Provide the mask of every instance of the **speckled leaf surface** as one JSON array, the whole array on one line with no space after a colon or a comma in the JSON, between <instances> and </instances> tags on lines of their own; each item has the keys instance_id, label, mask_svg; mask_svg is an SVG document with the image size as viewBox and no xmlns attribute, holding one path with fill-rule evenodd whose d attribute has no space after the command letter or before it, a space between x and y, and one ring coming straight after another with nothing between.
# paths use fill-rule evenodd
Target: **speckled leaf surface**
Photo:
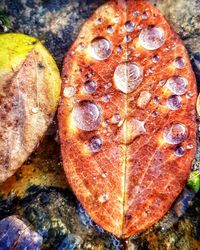
<instances>
[{"instance_id":1,"label":"speckled leaf surface","mask_svg":"<svg viewBox=\"0 0 200 250\"><path fill-rule=\"evenodd\" d=\"M15 171L19 168L32 152L48 127L52 120L57 107L60 90L60 77L56 64L51 56L38 39L20 34L9 33L0 35L0 135L1 139L0 144L0 182L2 182L15 173Z\"/></svg>"},{"instance_id":2,"label":"speckled leaf surface","mask_svg":"<svg viewBox=\"0 0 200 250\"><path fill-rule=\"evenodd\" d=\"M61 143L64 166L68 180L78 198L94 221L108 231L119 237L127 237L142 231L148 228L163 217L183 188L190 172L196 149L196 113L195 108L197 91L195 77L191 67L189 58L182 42L159 11L147 2L143 1L110 1L95 11L82 28L77 39L65 57L62 74L63 85L62 94L62 101L59 111L59 116Z\"/></svg>"}]
</instances>

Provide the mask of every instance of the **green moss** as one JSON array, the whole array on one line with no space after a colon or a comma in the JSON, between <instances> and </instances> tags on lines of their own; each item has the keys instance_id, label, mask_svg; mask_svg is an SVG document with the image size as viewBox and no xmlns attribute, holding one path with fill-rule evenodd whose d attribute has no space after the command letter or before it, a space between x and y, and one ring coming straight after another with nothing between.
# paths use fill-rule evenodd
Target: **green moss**
<instances>
[{"instance_id":1,"label":"green moss","mask_svg":"<svg viewBox=\"0 0 200 250\"><path fill-rule=\"evenodd\" d=\"M9 18L4 11L0 10L0 25L3 29L4 32L6 32L10 29L11 25L10 19Z\"/></svg>"}]
</instances>

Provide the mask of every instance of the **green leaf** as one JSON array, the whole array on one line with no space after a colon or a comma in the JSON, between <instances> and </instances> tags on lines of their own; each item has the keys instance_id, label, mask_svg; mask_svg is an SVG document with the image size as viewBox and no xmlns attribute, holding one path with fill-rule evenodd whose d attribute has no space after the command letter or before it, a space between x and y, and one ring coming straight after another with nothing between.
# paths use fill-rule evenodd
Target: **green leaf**
<instances>
[{"instance_id":1,"label":"green leaf","mask_svg":"<svg viewBox=\"0 0 200 250\"><path fill-rule=\"evenodd\" d=\"M197 170L193 171L192 171L188 180L187 184L194 192L198 192L200 189L200 178L199 171Z\"/></svg>"}]
</instances>

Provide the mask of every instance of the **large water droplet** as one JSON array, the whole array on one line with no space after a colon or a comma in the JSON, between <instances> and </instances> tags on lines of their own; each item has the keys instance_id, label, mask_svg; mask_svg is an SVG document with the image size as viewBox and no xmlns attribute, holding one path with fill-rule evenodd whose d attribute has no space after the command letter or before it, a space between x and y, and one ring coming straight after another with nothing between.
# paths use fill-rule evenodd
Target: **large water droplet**
<instances>
[{"instance_id":1,"label":"large water droplet","mask_svg":"<svg viewBox=\"0 0 200 250\"><path fill-rule=\"evenodd\" d=\"M174 154L179 157L183 156L185 152L184 148L181 146L177 146L174 150Z\"/></svg>"},{"instance_id":2,"label":"large water droplet","mask_svg":"<svg viewBox=\"0 0 200 250\"><path fill-rule=\"evenodd\" d=\"M103 194L98 197L98 201L101 203L104 203L109 200L109 195L106 193Z\"/></svg>"},{"instance_id":3,"label":"large water droplet","mask_svg":"<svg viewBox=\"0 0 200 250\"><path fill-rule=\"evenodd\" d=\"M181 143L186 139L187 135L187 129L184 124L180 123L172 122L174 123L172 123L165 127L163 133L163 137L166 143L173 144L177 144Z\"/></svg>"},{"instance_id":4,"label":"large water droplet","mask_svg":"<svg viewBox=\"0 0 200 250\"><path fill-rule=\"evenodd\" d=\"M185 59L182 57L177 57L174 62L174 66L179 69L182 69L185 65Z\"/></svg>"},{"instance_id":5,"label":"large water droplet","mask_svg":"<svg viewBox=\"0 0 200 250\"><path fill-rule=\"evenodd\" d=\"M169 78L166 83L167 88L172 92L177 95L182 95L186 93L187 89L188 82L186 78L178 76L174 76L170 78Z\"/></svg>"},{"instance_id":6,"label":"large water droplet","mask_svg":"<svg viewBox=\"0 0 200 250\"><path fill-rule=\"evenodd\" d=\"M94 152L98 152L100 151L102 146L102 142L101 138L97 137L92 137L89 142L89 147L90 151Z\"/></svg>"},{"instance_id":7,"label":"large water droplet","mask_svg":"<svg viewBox=\"0 0 200 250\"><path fill-rule=\"evenodd\" d=\"M117 88L123 92L124 93L129 93L136 89L141 82L142 82L143 76L143 71L141 67L138 64L134 63L125 63L117 66L114 73L114 80Z\"/></svg>"},{"instance_id":8,"label":"large water droplet","mask_svg":"<svg viewBox=\"0 0 200 250\"><path fill-rule=\"evenodd\" d=\"M97 85L95 81L91 80L89 80L84 83L84 88L85 92L89 94L93 94L96 90L97 89Z\"/></svg>"},{"instance_id":9,"label":"large water droplet","mask_svg":"<svg viewBox=\"0 0 200 250\"><path fill-rule=\"evenodd\" d=\"M139 96L137 102L137 106L141 108L145 108L149 102L151 98L151 94L147 91L142 91Z\"/></svg>"},{"instance_id":10,"label":"large water droplet","mask_svg":"<svg viewBox=\"0 0 200 250\"><path fill-rule=\"evenodd\" d=\"M69 87L65 87L63 92L64 96L69 98L74 96L76 92L76 89L72 86L67 86Z\"/></svg>"},{"instance_id":11,"label":"large water droplet","mask_svg":"<svg viewBox=\"0 0 200 250\"><path fill-rule=\"evenodd\" d=\"M146 133L145 124L145 122L143 121L138 120L132 117L130 117L126 119L123 124L118 131L117 137L116 137L119 142L123 144L130 144L134 139L138 137L142 134Z\"/></svg>"},{"instance_id":12,"label":"large water droplet","mask_svg":"<svg viewBox=\"0 0 200 250\"><path fill-rule=\"evenodd\" d=\"M94 39L93 39L90 44L89 46L89 50L92 57L97 60L104 60L108 58L111 55L112 51L112 47L110 42L106 39L102 37L98 37Z\"/></svg>"},{"instance_id":13,"label":"large water droplet","mask_svg":"<svg viewBox=\"0 0 200 250\"><path fill-rule=\"evenodd\" d=\"M181 97L176 95L173 95L169 97L167 101L167 105L169 109L174 110L178 110L181 106L181 101L182 101Z\"/></svg>"},{"instance_id":14,"label":"large water droplet","mask_svg":"<svg viewBox=\"0 0 200 250\"><path fill-rule=\"evenodd\" d=\"M125 24L125 30L128 32L133 32L134 30L135 24L131 21L127 21Z\"/></svg>"},{"instance_id":15,"label":"large water droplet","mask_svg":"<svg viewBox=\"0 0 200 250\"><path fill-rule=\"evenodd\" d=\"M155 50L159 48L164 44L165 38L163 29L159 27L151 26L146 27L148 28L143 29L140 33L139 37L139 41L142 47L148 50Z\"/></svg>"},{"instance_id":16,"label":"large water droplet","mask_svg":"<svg viewBox=\"0 0 200 250\"><path fill-rule=\"evenodd\" d=\"M76 104L75 105L72 112L72 116L76 126L77 127L82 130L86 131L90 131L94 130L99 126L101 119L101 115L100 110L97 105L93 102L88 100L84 100L82 101L81 101Z\"/></svg>"}]
</instances>

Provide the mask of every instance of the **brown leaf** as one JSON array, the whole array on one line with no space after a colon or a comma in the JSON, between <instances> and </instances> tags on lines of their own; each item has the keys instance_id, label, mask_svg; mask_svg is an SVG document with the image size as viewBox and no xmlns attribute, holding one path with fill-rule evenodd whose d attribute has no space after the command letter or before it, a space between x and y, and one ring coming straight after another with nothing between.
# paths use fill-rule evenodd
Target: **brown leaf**
<instances>
[{"instance_id":1,"label":"brown leaf","mask_svg":"<svg viewBox=\"0 0 200 250\"><path fill-rule=\"evenodd\" d=\"M0 92L0 158L1 162L0 169L0 183L4 181L13 174L19 168L32 152L42 137L48 126L52 120L57 106L60 88L60 79L58 70L54 61L42 44L36 39L20 34L4 34L0 36L0 42L2 46L0 49L0 77L3 88Z\"/></svg>"},{"instance_id":2,"label":"brown leaf","mask_svg":"<svg viewBox=\"0 0 200 250\"><path fill-rule=\"evenodd\" d=\"M128 237L148 228L163 217L183 188L190 171L196 148L196 116L195 107L197 90L194 74L191 67L189 58L181 40L173 30L160 12L148 2L140 1L110 1L98 9L88 20L82 28L77 39L65 57L62 75L63 84L62 95L62 104L59 109L59 120L64 166L68 180L78 198L93 220L105 229L119 237Z\"/></svg>"}]
</instances>

